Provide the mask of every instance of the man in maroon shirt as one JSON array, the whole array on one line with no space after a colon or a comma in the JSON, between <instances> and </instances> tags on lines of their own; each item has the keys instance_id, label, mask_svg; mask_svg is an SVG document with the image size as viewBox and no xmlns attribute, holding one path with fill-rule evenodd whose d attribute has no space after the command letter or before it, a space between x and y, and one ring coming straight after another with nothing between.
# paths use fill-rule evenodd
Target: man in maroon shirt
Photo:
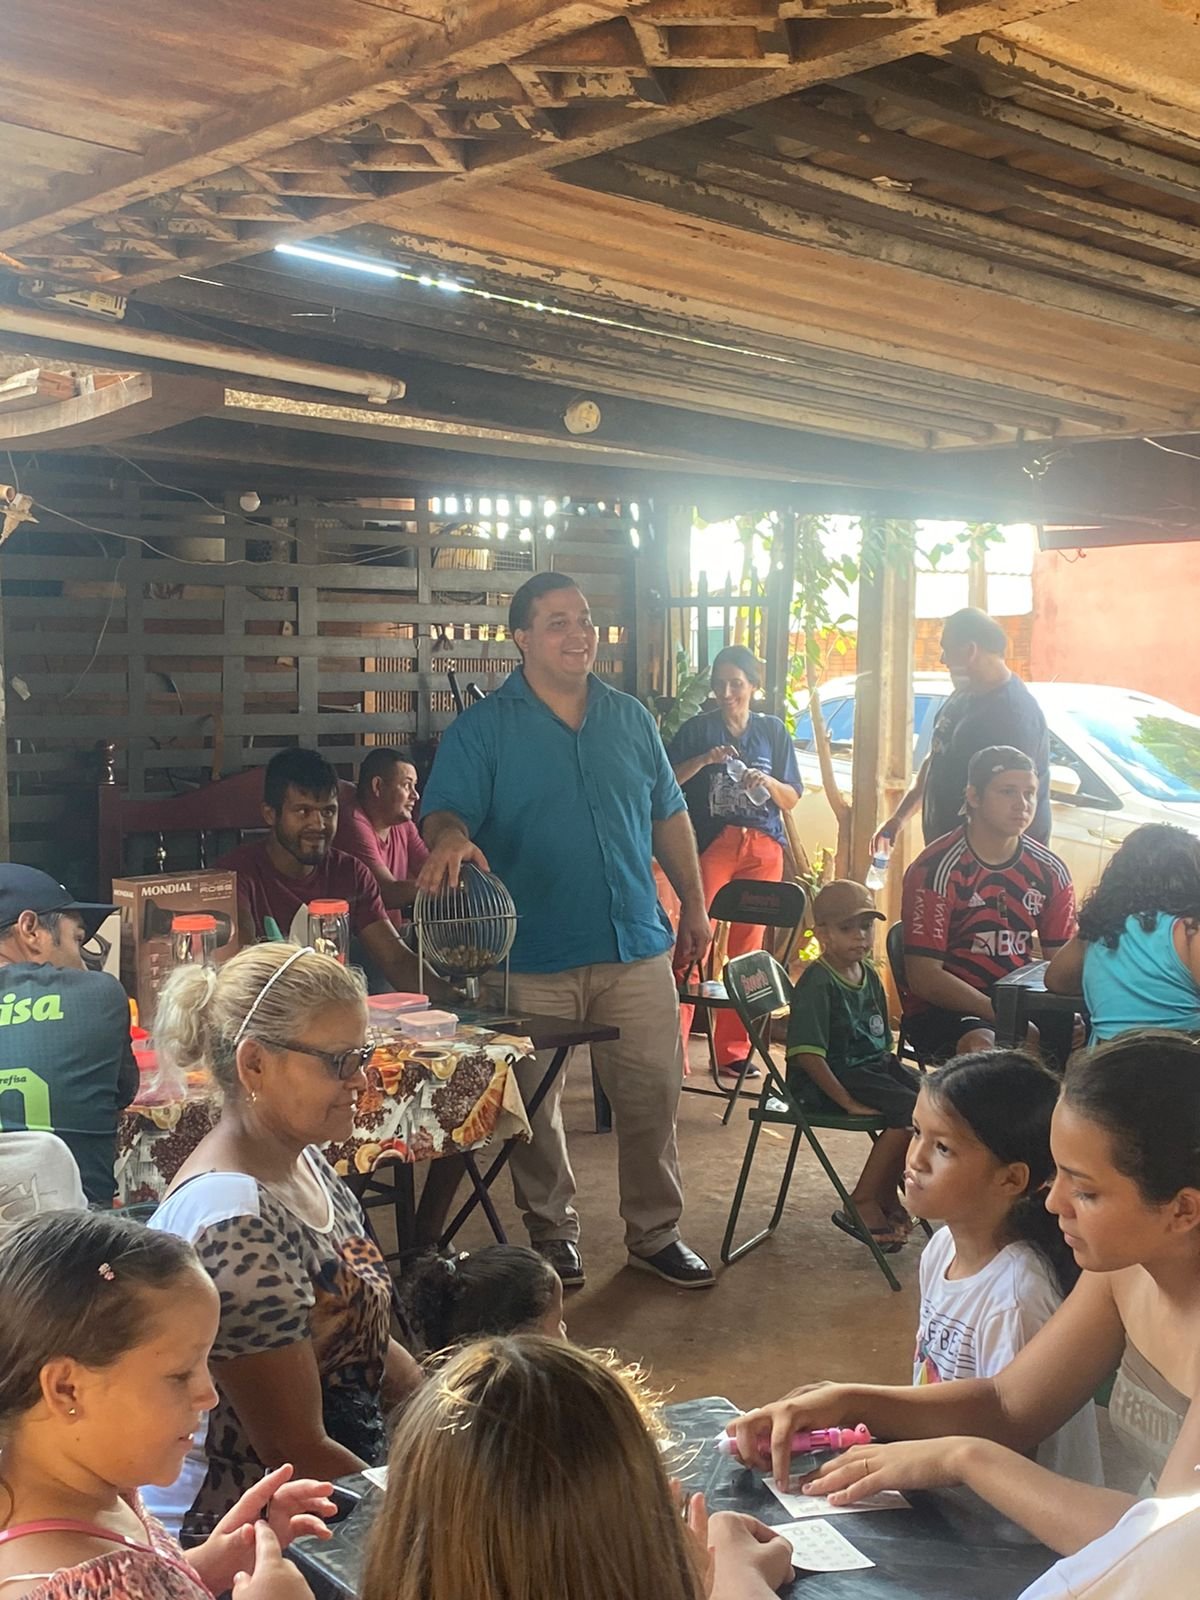
<instances>
[{"instance_id":1,"label":"man in maroon shirt","mask_svg":"<svg viewBox=\"0 0 1200 1600\"><path fill-rule=\"evenodd\" d=\"M316 752L292 747L273 756L265 771L262 814L269 831L266 838L242 845L216 864L237 872L240 939L246 945L273 935L267 919L284 939L307 942L306 906L315 899L345 900L349 907L351 933L360 941L364 953L396 991L416 990L416 959L402 945L386 911L375 877L359 859L332 846L338 819L337 776L332 766Z\"/></svg>"},{"instance_id":2,"label":"man in maroon shirt","mask_svg":"<svg viewBox=\"0 0 1200 1600\"><path fill-rule=\"evenodd\" d=\"M416 896L416 878L429 853L412 818L419 795L416 768L395 749L381 747L371 750L360 765L355 802L341 806L334 845L361 861L376 879L382 901L397 929L404 925L404 915Z\"/></svg>"},{"instance_id":3,"label":"man in maroon shirt","mask_svg":"<svg viewBox=\"0 0 1200 1600\"><path fill-rule=\"evenodd\" d=\"M1015 747L993 746L977 752L969 763L964 825L931 844L910 866L903 879L903 912L906 992L903 999L906 1032L917 1050L934 1061L969 1050L992 1048L995 1041L992 987L998 980L1035 959L1034 937L1045 957L1070 940L1075 930L1075 896L1066 864L1044 846L1025 836L1037 809L1038 780L1033 760Z\"/></svg>"}]
</instances>

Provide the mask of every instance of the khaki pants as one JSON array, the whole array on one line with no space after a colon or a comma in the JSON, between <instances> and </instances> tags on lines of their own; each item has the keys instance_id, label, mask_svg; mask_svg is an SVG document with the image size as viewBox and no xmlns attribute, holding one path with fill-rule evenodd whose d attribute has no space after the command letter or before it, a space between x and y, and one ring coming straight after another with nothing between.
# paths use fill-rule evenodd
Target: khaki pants
<instances>
[{"instance_id":1,"label":"khaki pants","mask_svg":"<svg viewBox=\"0 0 1200 1600\"><path fill-rule=\"evenodd\" d=\"M549 974L511 974L510 1003L513 1010L619 1027L620 1039L590 1045L594 1069L612 1106L618 1150L620 1206L627 1248L635 1255L651 1256L678 1239L683 1202L676 1139L676 1118L682 1075L678 1006L669 953L633 963L602 963ZM560 1112L565 1066L532 1121L533 1142L515 1146L510 1163L515 1198L532 1241L579 1240L579 1220L572 1204L577 1189ZM520 1091L528 1102L552 1056L544 1051L519 1072ZM500 1003L495 984L490 982L488 999Z\"/></svg>"}]
</instances>

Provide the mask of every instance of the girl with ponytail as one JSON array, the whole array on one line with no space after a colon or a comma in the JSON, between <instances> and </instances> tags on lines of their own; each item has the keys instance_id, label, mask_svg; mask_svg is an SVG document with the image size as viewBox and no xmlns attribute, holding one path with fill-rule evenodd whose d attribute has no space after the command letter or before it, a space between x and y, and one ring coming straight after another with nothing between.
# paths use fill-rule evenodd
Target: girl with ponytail
<instances>
[{"instance_id":1,"label":"girl with ponytail","mask_svg":"<svg viewBox=\"0 0 1200 1600\"><path fill-rule=\"evenodd\" d=\"M1044 1201L1055 1172L1050 1146L1051 1119L1060 1089L1059 1079L1031 1056L1013 1049L962 1054L923 1080L913 1115L913 1134L905 1170L905 1202L913 1216L946 1222L927 1244L920 1261L921 1304L914 1362L915 1384L992 1377L1004 1369L1056 1311L1079 1277L1079 1269ZM1089 1402L1041 1445L1036 1456L1042 1465L1083 1482L1102 1481L1094 1406Z\"/></svg>"},{"instance_id":2,"label":"girl with ponytail","mask_svg":"<svg viewBox=\"0 0 1200 1600\"><path fill-rule=\"evenodd\" d=\"M795 1430L862 1424L884 1442L855 1447L823 1466L804 1486L804 1493L827 1494L835 1505L851 1505L883 1489L922 1490L964 1485L1058 1553L1069 1556L1095 1540L1085 1560L1056 1567L1054 1584L1035 1586L1028 1598L1081 1593L1190 1597L1197 1591L1194 1564L1180 1563L1166 1585L1154 1581L1162 1566L1124 1559L1125 1543L1170 1519L1170 1497L1195 1496L1200 1454L1200 1071L1200 1044L1184 1034L1150 1030L1128 1033L1070 1061L1049 1128L1054 1173L1044 1200L1081 1272L1076 1285L1053 1315L1000 1370L963 1381L906 1387L835 1383L810 1384L731 1423L740 1458L789 1478L789 1444ZM1045 1470L1038 1447L1057 1433L1114 1374L1108 1417L1125 1453L1148 1474L1145 1491L1165 1498L1162 1509L1104 1540L1137 1502L1127 1493ZM940 1095L982 1123L971 1088L961 1099L950 1067L921 1092L907 1198L914 1210L935 1190L915 1149L932 1134ZM979 1243L956 1221L952 1272ZM948 1128L935 1154L948 1168L960 1153ZM1128 1584L1097 1581L1120 1564ZM947 1214L958 1205L943 1201L932 1214ZM1004 1188L1003 1161L992 1176Z\"/></svg>"}]
</instances>

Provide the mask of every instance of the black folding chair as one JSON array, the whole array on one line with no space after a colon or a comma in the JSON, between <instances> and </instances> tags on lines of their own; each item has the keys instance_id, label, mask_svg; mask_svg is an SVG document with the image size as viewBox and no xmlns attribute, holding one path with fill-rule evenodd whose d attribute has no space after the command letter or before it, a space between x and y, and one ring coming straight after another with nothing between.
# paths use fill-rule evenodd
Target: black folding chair
<instances>
[{"instance_id":1,"label":"black folding chair","mask_svg":"<svg viewBox=\"0 0 1200 1600\"><path fill-rule=\"evenodd\" d=\"M772 1016L791 1004L794 988L782 966L764 951L755 951L730 959L723 972L728 996L750 1037L752 1048L764 1065L765 1080L756 1105L749 1109L750 1133L721 1248L721 1261L729 1266L765 1241L779 1227L801 1142L806 1139L823 1167L840 1200L891 1288L899 1292L900 1284L817 1135L817 1128L863 1133L874 1141L888 1126L882 1117L848 1115L807 1108L782 1076L770 1052L769 1033ZM764 1228L734 1248L733 1239L760 1133L765 1125L786 1126L794 1131L771 1218Z\"/></svg>"},{"instance_id":2,"label":"black folding chair","mask_svg":"<svg viewBox=\"0 0 1200 1600\"><path fill-rule=\"evenodd\" d=\"M791 957L806 915L807 897L804 887L795 882L733 879L718 890L709 907L709 918L717 923L753 925L789 930L784 959ZM684 1082L685 1092L720 1096L728 1101L721 1124L728 1125L752 1062L753 1052L747 1056L732 1089L722 1083L717 1059L712 1015L713 1011L735 1009L728 994L703 994L700 985L715 982L715 938L701 963L693 962L677 988L681 1005L693 1005L706 1035L711 1077L717 1086L715 1090Z\"/></svg>"},{"instance_id":3,"label":"black folding chair","mask_svg":"<svg viewBox=\"0 0 1200 1600\"><path fill-rule=\"evenodd\" d=\"M892 978L902 1003L907 990L905 975L903 923L898 921L888 929L886 937L886 952ZM908 1036L902 1012L897 1032L896 1054L899 1059L911 1061L922 1072L929 1070L927 1061Z\"/></svg>"}]
</instances>

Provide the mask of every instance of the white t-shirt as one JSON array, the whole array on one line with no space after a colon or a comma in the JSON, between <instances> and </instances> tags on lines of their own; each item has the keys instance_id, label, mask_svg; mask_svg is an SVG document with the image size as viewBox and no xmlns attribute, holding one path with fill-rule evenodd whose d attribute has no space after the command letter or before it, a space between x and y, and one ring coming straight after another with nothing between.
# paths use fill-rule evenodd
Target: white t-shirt
<instances>
[{"instance_id":1,"label":"white t-shirt","mask_svg":"<svg viewBox=\"0 0 1200 1600\"><path fill-rule=\"evenodd\" d=\"M1020 1600L1194 1600L1198 1589L1197 1570L1200 1566L1200 1494L1144 1500L1134 1505L1114 1528L1073 1555L1064 1558L1021 1594Z\"/></svg>"},{"instance_id":2,"label":"white t-shirt","mask_svg":"<svg viewBox=\"0 0 1200 1600\"><path fill-rule=\"evenodd\" d=\"M1063 1298L1041 1253L1028 1243L1006 1245L982 1270L965 1279L948 1279L946 1274L954 1259L954 1241L949 1228L941 1227L927 1243L920 1259L921 1304L914 1361L914 1383L919 1385L965 1378L989 1378L1002 1371L1056 1311ZM1102 1484L1103 1478L1094 1405L1090 1401L1037 1449L1036 1461L1049 1470L1085 1483Z\"/></svg>"},{"instance_id":3,"label":"white t-shirt","mask_svg":"<svg viewBox=\"0 0 1200 1600\"><path fill-rule=\"evenodd\" d=\"M50 1131L0 1131L0 1238L35 1215L65 1209L86 1210L87 1204L76 1159L64 1141Z\"/></svg>"}]
</instances>

